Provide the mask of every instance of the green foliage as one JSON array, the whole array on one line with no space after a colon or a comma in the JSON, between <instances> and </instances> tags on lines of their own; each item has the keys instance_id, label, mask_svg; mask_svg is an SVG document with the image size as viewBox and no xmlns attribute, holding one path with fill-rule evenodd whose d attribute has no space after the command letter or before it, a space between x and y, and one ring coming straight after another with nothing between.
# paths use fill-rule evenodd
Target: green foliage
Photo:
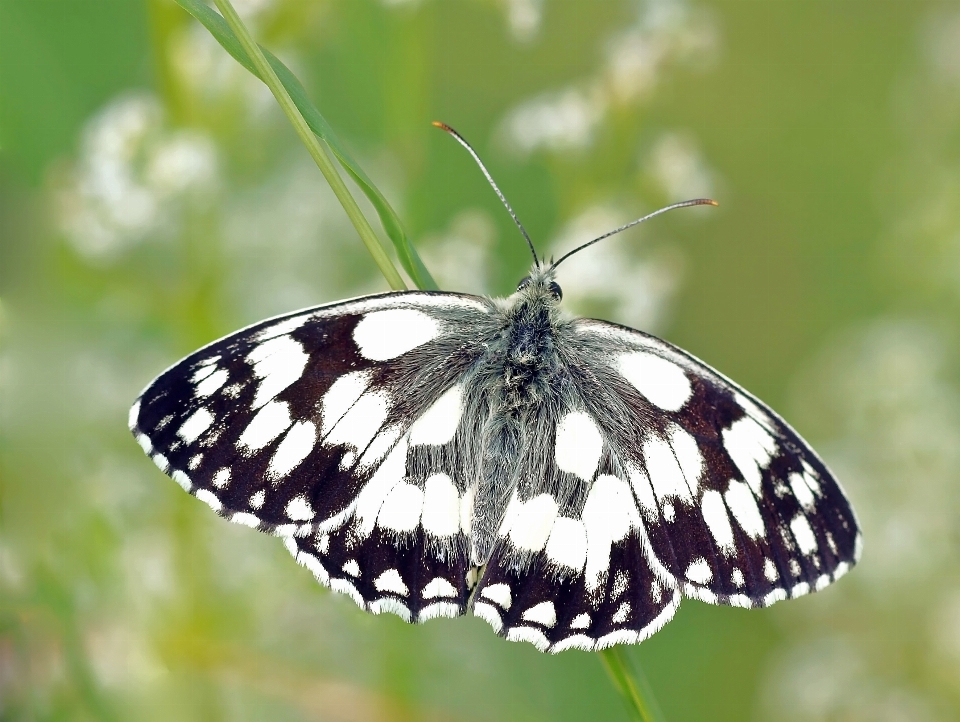
<instances>
[{"instance_id":1,"label":"green foliage","mask_svg":"<svg viewBox=\"0 0 960 722\"><path fill-rule=\"evenodd\" d=\"M318 136L331 148L343 167L362 190L374 207L402 265L418 288L426 290L435 290L437 286L409 239L398 216L382 193L348 151L324 118L311 102L305 89L293 73L269 50L260 48L310 128ZM204 25L223 48L246 69L259 78L260 73L234 33L224 19L200 0L177 0L178 4Z\"/></svg>"}]
</instances>

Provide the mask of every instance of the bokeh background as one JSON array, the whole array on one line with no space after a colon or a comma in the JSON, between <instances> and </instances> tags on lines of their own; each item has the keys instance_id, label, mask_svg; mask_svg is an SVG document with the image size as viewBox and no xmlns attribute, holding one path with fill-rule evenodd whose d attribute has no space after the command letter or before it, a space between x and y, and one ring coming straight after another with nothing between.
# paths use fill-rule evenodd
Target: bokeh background
<instances>
[{"instance_id":1,"label":"bokeh background","mask_svg":"<svg viewBox=\"0 0 960 722\"><path fill-rule=\"evenodd\" d=\"M960 718L960 9L955 2L676 0L237 0L248 25L301 77L318 106L395 206L443 289L508 293L530 263L524 244L471 160L429 121L442 118L472 140L542 250L557 253L670 201L711 194L722 206L678 212L597 245L561 269L569 309L654 331L706 360L780 410L823 454L851 495L865 530L865 557L853 573L824 592L764 610L717 608L687 600L667 628L628 653L646 671L667 719L927 722ZM596 656L574 651L553 658L497 638L479 619L439 620L417 627L360 612L351 601L320 588L274 539L225 522L166 478L144 457L126 430L127 407L153 375L201 344L268 315L387 287L269 93L170 0L0 0L0 720L623 720L627 717Z\"/></svg>"}]
</instances>

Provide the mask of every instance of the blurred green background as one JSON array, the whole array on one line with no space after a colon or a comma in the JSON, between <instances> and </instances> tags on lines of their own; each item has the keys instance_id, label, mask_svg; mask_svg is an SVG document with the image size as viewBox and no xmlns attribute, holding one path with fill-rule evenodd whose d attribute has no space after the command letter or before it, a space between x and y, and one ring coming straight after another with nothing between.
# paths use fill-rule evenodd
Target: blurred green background
<instances>
[{"instance_id":1,"label":"blurred green background","mask_svg":"<svg viewBox=\"0 0 960 722\"><path fill-rule=\"evenodd\" d=\"M823 454L851 495L865 530L865 558L852 574L820 594L749 612L685 601L672 624L628 654L645 669L668 720L940 721L960 718L960 9L956 2L677 0L237 0L236 6L259 38L297 72L319 107L400 213L441 288L502 294L510 291L530 263L524 244L471 160L429 121L446 120L473 142L541 249L555 254L667 202L711 194L722 206L674 213L596 246L561 269L568 309L655 331L706 360L780 410ZM0 720L623 720L627 717L596 656L571 650L554 658L497 638L479 619L437 620L417 627L362 612L295 565L278 540L225 522L166 478L144 457L126 430L127 406L156 373L205 342L268 315L387 287L271 96L171 0L0 0Z\"/></svg>"}]
</instances>

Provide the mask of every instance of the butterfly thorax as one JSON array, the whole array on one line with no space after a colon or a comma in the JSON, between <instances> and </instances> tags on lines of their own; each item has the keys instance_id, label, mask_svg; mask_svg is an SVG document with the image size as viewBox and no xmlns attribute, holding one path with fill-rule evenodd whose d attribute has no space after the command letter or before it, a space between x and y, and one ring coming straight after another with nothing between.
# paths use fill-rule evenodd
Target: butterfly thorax
<instances>
[{"instance_id":1,"label":"butterfly thorax","mask_svg":"<svg viewBox=\"0 0 960 722\"><path fill-rule=\"evenodd\" d=\"M472 554L475 563L484 564L492 549L497 530L522 473L521 459L534 440L530 438L538 426L536 419L543 409L555 407L559 377L562 373L562 365L557 351L556 336L563 322L559 309L560 293L550 274L536 268L522 283L516 293L503 301L500 331L490 343L483 362L484 387L488 390L486 422L482 433L483 461L478 476Z\"/></svg>"}]
</instances>

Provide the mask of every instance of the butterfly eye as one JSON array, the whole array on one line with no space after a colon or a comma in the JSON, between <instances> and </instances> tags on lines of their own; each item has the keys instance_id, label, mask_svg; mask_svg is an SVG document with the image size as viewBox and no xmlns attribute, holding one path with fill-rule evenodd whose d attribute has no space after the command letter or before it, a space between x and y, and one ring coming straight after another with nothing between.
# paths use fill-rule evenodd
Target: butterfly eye
<instances>
[{"instance_id":1,"label":"butterfly eye","mask_svg":"<svg viewBox=\"0 0 960 722\"><path fill-rule=\"evenodd\" d=\"M563 295L562 290L558 283L552 281L549 286L549 290L556 300L561 300Z\"/></svg>"},{"instance_id":2,"label":"butterfly eye","mask_svg":"<svg viewBox=\"0 0 960 722\"><path fill-rule=\"evenodd\" d=\"M517 291L521 291L529 285L531 278L528 276L522 279L519 283L517 287Z\"/></svg>"}]
</instances>

